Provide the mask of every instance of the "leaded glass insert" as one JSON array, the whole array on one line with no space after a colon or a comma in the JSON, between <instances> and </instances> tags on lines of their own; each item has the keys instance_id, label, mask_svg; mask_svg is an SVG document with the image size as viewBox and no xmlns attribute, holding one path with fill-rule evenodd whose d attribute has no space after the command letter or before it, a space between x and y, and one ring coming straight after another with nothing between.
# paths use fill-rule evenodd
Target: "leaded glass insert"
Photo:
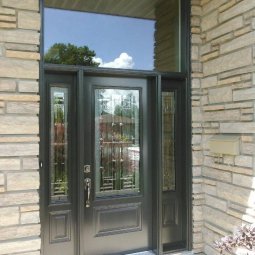
<instances>
[{"instance_id":1,"label":"leaded glass insert","mask_svg":"<svg viewBox=\"0 0 255 255\"><path fill-rule=\"evenodd\" d=\"M69 192L68 189L68 171L69 173L68 164L68 109L69 105L68 98L68 88L60 87L50 87L50 94L51 98L50 103L50 111L51 115L50 122L50 155L49 159L50 163L50 194L51 202L64 201L68 201Z\"/></svg>"},{"instance_id":2,"label":"leaded glass insert","mask_svg":"<svg viewBox=\"0 0 255 255\"><path fill-rule=\"evenodd\" d=\"M175 92L164 92L163 90L162 95L162 156L163 178L163 191L174 190L176 189L176 182L175 177L176 173L175 164Z\"/></svg>"},{"instance_id":3,"label":"leaded glass insert","mask_svg":"<svg viewBox=\"0 0 255 255\"><path fill-rule=\"evenodd\" d=\"M137 192L140 191L139 183L140 161L140 139L139 128L140 124L139 111L139 90L115 89L95 89L95 159L96 181L96 196L115 195Z\"/></svg>"}]
</instances>

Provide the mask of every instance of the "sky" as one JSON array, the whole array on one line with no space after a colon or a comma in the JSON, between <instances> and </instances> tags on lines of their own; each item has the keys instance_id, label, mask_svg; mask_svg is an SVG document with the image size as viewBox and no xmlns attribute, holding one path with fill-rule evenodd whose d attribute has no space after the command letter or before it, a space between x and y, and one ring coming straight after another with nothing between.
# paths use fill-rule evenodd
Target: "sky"
<instances>
[{"instance_id":1,"label":"sky","mask_svg":"<svg viewBox=\"0 0 255 255\"><path fill-rule=\"evenodd\" d=\"M101 67L123 68L132 69L153 70L154 32L154 21L121 17L106 15L93 14L80 12L58 10L54 9L45 9L45 31L44 42L45 52L55 43L71 43L80 46L87 46L96 53L95 61L99 62Z\"/></svg>"}]
</instances>

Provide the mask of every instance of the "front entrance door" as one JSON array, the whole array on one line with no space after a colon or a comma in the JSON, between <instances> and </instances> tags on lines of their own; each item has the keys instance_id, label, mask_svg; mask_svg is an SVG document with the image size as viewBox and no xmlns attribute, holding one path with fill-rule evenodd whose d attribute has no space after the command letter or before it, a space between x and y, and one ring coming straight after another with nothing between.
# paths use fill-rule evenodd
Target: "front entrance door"
<instances>
[{"instance_id":1,"label":"front entrance door","mask_svg":"<svg viewBox=\"0 0 255 255\"><path fill-rule=\"evenodd\" d=\"M85 70L79 68L57 67L55 71L51 65L45 76L45 86L43 94L45 117L41 120L44 148L42 155L44 168L42 175L42 197L43 255L102 255L127 254L136 252L153 250L156 254L186 248L187 240L186 216L187 218L185 179L185 140L184 123L176 117L185 115L183 108L185 103L182 96L184 87L184 80L164 79L154 73L113 73L96 70L97 74L93 74L91 69Z\"/></svg>"},{"instance_id":2,"label":"front entrance door","mask_svg":"<svg viewBox=\"0 0 255 255\"><path fill-rule=\"evenodd\" d=\"M152 242L151 205L152 198L151 185L151 168L149 150L150 142L149 117L150 113L146 111L148 102L147 79L129 78L119 78L84 76L84 82L83 86L84 92L80 112L84 119L80 124L80 131L84 133L84 140L79 140L80 145L84 146L84 153L80 154L83 172L80 178L85 182L81 184L81 202L83 218L81 241L84 255L101 255L126 254L130 252L149 250Z\"/></svg>"}]
</instances>

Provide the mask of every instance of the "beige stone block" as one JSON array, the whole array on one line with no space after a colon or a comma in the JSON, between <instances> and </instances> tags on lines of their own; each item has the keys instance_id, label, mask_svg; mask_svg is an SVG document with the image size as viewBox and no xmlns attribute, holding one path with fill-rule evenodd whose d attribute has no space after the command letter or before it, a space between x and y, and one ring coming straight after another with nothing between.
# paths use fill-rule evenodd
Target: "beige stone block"
<instances>
[{"instance_id":1,"label":"beige stone block","mask_svg":"<svg viewBox=\"0 0 255 255\"><path fill-rule=\"evenodd\" d=\"M0 119L0 134L15 134L13 135L22 134L39 134L39 121L38 117L32 116L21 116L23 117L18 116L12 117L14 116L9 116L5 115L7 116L2 116Z\"/></svg>"},{"instance_id":2,"label":"beige stone block","mask_svg":"<svg viewBox=\"0 0 255 255\"><path fill-rule=\"evenodd\" d=\"M210 42L212 46L212 50L219 50L219 48L221 44L231 40L233 39L233 33L231 32L224 34L219 37L215 39Z\"/></svg>"},{"instance_id":3,"label":"beige stone block","mask_svg":"<svg viewBox=\"0 0 255 255\"><path fill-rule=\"evenodd\" d=\"M39 60L40 58L40 54L36 52L28 52L18 51L6 50L6 57L11 58L23 59L32 60Z\"/></svg>"},{"instance_id":4,"label":"beige stone block","mask_svg":"<svg viewBox=\"0 0 255 255\"><path fill-rule=\"evenodd\" d=\"M201 61L203 62L210 61L208 60L213 59L219 56L219 51L218 50L213 52L212 52L208 54L202 56Z\"/></svg>"},{"instance_id":5,"label":"beige stone block","mask_svg":"<svg viewBox=\"0 0 255 255\"><path fill-rule=\"evenodd\" d=\"M203 209L204 216L204 220L209 223L214 225L215 227L228 231L232 232L237 225L238 227L241 223L241 220L234 217L226 213L210 207L208 206L204 206L204 211Z\"/></svg>"},{"instance_id":6,"label":"beige stone block","mask_svg":"<svg viewBox=\"0 0 255 255\"><path fill-rule=\"evenodd\" d=\"M237 17L233 19L219 26L218 26L211 30L207 32L206 39L207 37L207 41L211 41L213 39L226 34L237 29L241 28L243 25L243 21L242 17Z\"/></svg>"},{"instance_id":7,"label":"beige stone block","mask_svg":"<svg viewBox=\"0 0 255 255\"><path fill-rule=\"evenodd\" d=\"M40 30L40 18L41 18L39 13L30 12L26 11L19 11L18 14L18 27L24 29Z\"/></svg>"},{"instance_id":8,"label":"beige stone block","mask_svg":"<svg viewBox=\"0 0 255 255\"><path fill-rule=\"evenodd\" d=\"M219 85L223 85L232 84L238 82L242 81L241 80L241 77L239 76L235 76L237 77L232 77L230 78L219 80L217 84Z\"/></svg>"},{"instance_id":9,"label":"beige stone block","mask_svg":"<svg viewBox=\"0 0 255 255\"><path fill-rule=\"evenodd\" d=\"M4 93L0 94L0 100L7 101L16 101L20 102L24 101L29 102L39 102L39 95L22 94L11 94Z\"/></svg>"},{"instance_id":10,"label":"beige stone block","mask_svg":"<svg viewBox=\"0 0 255 255\"><path fill-rule=\"evenodd\" d=\"M202 115L201 108L199 107L193 107L192 110L192 121L201 121L202 119Z\"/></svg>"},{"instance_id":11,"label":"beige stone block","mask_svg":"<svg viewBox=\"0 0 255 255\"><path fill-rule=\"evenodd\" d=\"M0 173L0 186L2 186L6 183L5 182L4 174Z\"/></svg>"},{"instance_id":12,"label":"beige stone block","mask_svg":"<svg viewBox=\"0 0 255 255\"><path fill-rule=\"evenodd\" d=\"M193 177L201 176L202 171L201 168L202 167L194 167L193 165L192 169L192 173Z\"/></svg>"},{"instance_id":13,"label":"beige stone block","mask_svg":"<svg viewBox=\"0 0 255 255\"><path fill-rule=\"evenodd\" d=\"M39 45L39 41L40 35L39 33L35 31L25 30L18 30L14 29L16 30L0 30L0 42L11 43L18 43Z\"/></svg>"},{"instance_id":14,"label":"beige stone block","mask_svg":"<svg viewBox=\"0 0 255 255\"><path fill-rule=\"evenodd\" d=\"M219 12L221 12L225 11L234 5L235 5L236 1L237 0L229 0L227 3L219 7Z\"/></svg>"},{"instance_id":15,"label":"beige stone block","mask_svg":"<svg viewBox=\"0 0 255 255\"><path fill-rule=\"evenodd\" d=\"M226 171L223 171L212 168L207 167L203 167L202 171L202 175L206 177L212 178L216 180L220 180L226 182L231 182L232 178L231 173Z\"/></svg>"},{"instance_id":16,"label":"beige stone block","mask_svg":"<svg viewBox=\"0 0 255 255\"><path fill-rule=\"evenodd\" d=\"M17 207L8 207L4 208L0 208L0 227L8 226L13 225L19 224L19 208Z\"/></svg>"},{"instance_id":17,"label":"beige stone block","mask_svg":"<svg viewBox=\"0 0 255 255\"><path fill-rule=\"evenodd\" d=\"M5 47L7 50L24 51L39 52L39 49L37 45L26 44L10 43L5 43Z\"/></svg>"},{"instance_id":18,"label":"beige stone block","mask_svg":"<svg viewBox=\"0 0 255 255\"><path fill-rule=\"evenodd\" d=\"M36 205L22 206L20 206L20 211L22 212L26 212L39 211L40 209L38 204Z\"/></svg>"},{"instance_id":19,"label":"beige stone block","mask_svg":"<svg viewBox=\"0 0 255 255\"><path fill-rule=\"evenodd\" d=\"M252 29L251 29L250 25L247 26L242 28L235 31L234 32L234 36L237 37L247 33L251 32Z\"/></svg>"},{"instance_id":20,"label":"beige stone block","mask_svg":"<svg viewBox=\"0 0 255 255\"><path fill-rule=\"evenodd\" d=\"M19 0L2 0L2 6L5 7L9 7L17 9L23 9L28 10L39 11L39 1L37 0L27 0L23 1Z\"/></svg>"},{"instance_id":21,"label":"beige stone block","mask_svg":"<svg viewBox=\"0 0 255 255\"><path fill-rule=\"evenodd\" d=\"M28 156L39 155L39 145L37 144L0 144L0 155L1 157L14 156Z\"/></svg>"},{"instance_id":22,"label":"beige stone block","mask_svg":"<svg viewBox=\"0 0 255 255\"><path fill-rule=\"evenodd\" d=\"M216 10L214 11L209 14L205 16L203 16L201 24L202 31L206 31L218 25L218 10Z\"/></svg>"},{"instance_id":23,"label":"beige stone block","mask_svg":"<svg viewBox=\"0 0 255 255\"><path fill-rule=\"evenodd\" d=\"M39 79L39 63L36 61L20 60L12 59L0 58L0 76L2 77L15 78L34 79Z\"/></svg>"},{"instance_id":24,"label":"beige stone block","mask_svg":"<svg viewBox=\"0 0 255 255\"><path fill-rule=\"evenodd\" d=\"M27 252L32 250L40 250L41 246L41 239L39 238L33 238L29 240L25 239L26 240L19 240L14 242L12 241L8 242L4 242L0 243L0 255L13 254L18 252L19 253Z\"/></svg>"},{"instance_id":25,"label":"beige stone block","mask_svg":"<svg viewBox=\"0 0 255 255\"><path fill-rule=\"evenodd\" d=\"M236 101L241 101L254 100L255 98L255 88L253 87L254 88L250 88L238 90L234 90L233 93L233 100Z\"/></svg>"},{"instance_id":26,"label":"beige stone block","mask_svg":"<svg viewBox=\"0 0 255 255\"><path fill-rule=\"evenodd\" d=\"M255 1L245 0L238 3L236 5L229 9L224 12L222 12L219 16L219 21L222 22L223 22L236 16L245 13L247 11L248 11L255 7Z\"/></svg>"},{"instance_id":27,"label":"beige stone block","mask_svg":"<svg viewBox=\"0 0 255 255\"><path fill-rule=\"evenodd\" d=\"M232 89L229 85L229 87L218 88L214 89L209 89L208 93L209 95L209 102L212 104L226 102L231 102L233 98L232 97Z\"/></svg>"},{"instance_id":28,"label":"beige stone block","mask_svg":"<svg viewBox=\"0 0 255 255\"><path fill-rule=\"evenodd\" d=\"M0 28L12 29L16 28L16 23L5 22L1 22L0 20Z\"/></svg>"},{"instance_id":29,"label":"beige stone block","mask_svg":"<svg viewBox=\"0 0 255 255\"><path fill-rule=\"evenodd\" d=\"M18 88L19 92L20 92L27 93L25 92L34 93L38 93L39 91L39 83L35 81L19 81Z\"/></svg>"},{"instance_id":30,"label":"beige stone block","mask_svg":"<svg viewBox=\"0 0 255 255\"><path fill-rule=\"evenodd\" d=\"M207 1L209 2L203 6L203 13L204 15L212 11L213 10L217 9L222 5L228 2L230 0L220 0L222 1L216 0L209 0L211 1Z\"/></svg>"},{"instance_id":31,"label":"beige stone block","mask_svg":"<svg viewBox=\"0 0 255 255\"><path fill-rule=\"evenodd\" d=\"M235 174L234 172L233 177L233 184L240 186L246 187L247 188L254 189L255 187L255 181L253 176L248 176L239 174Z\"/></svg>"},{"instance_id":32,"label":"beige stone block","mask_svg":"<svg viewBox=\"0 0 255 255\"><path fill-rule=\"evenodd\" d=\"M247 46L255 44L255 31L249 33L236 38L233 40L229 42L225 43L220 46L220 50L221 54L224 54Z\"/></svg>"},{"instance_id":33,"label":"beige stone block","mask_svg":"<svg viewBox=\"0 0 255 255\"><path fill-rule=\"evenodd\" d=\"M205 112L204 112L203 116L205 121L235 121L240 120L240 111L238 110L223 110L225 111Z\"/></svg>"},{"instance_id":34,"label":"beige stone block","mask_svg":"<svg viewBox=\"0 0 255 255\"><path fill-rule=\"evenodd\" d=\"M191 59L194 60L198 60L199 58L199 50L198 46L194 46L196 45L192 46Z\"/></svg>"},{"instance_id":35,"label":"beige stone block","mask_svg":"<svg viewBox=\"0 0 255 255\"><path fill-rule=\"evenodd\" d=\"M39 211L34 211L36 212L29 212L21 213L21 220L20 218L21 224L31 224L38 223L40 222L40 218Z\"/></svg>"},{"instance_id":36,"label":"beige stone block","mask_svg":"<svg viewBox=\"0 0 255 255\"><path fill-rule=\"evenodd\" d=\"M1 78L0 83L0 92L15 92L16 88L16 82L13 80L2 80Z\"/></svg>"},{"instance_id":37,"label":"beige stone block","mask_svg":"<svg viewBox=\"0 0 255 255\"><path fill-rule=\"evenodd\" d=\"M39 114L39 103L17 102L7 102L6 105L6 112L9 113L26 114Z\"/></svg>"},{"instance_id":38,"label":"beige stone block","mask_svg":"<svg viewBox=\"0 0 255 255\"><path fill-rule=\"evenodd\" d=\"M211 196L207 194L205 194L205 204L222 211L226 211L227 209L227 201L223 200L213 196Z\"/></svg>"},{"instance_id":39,"label":"beige stone block","mask_svg":"<svg viewBox=\"0 0 255 255\"><path fill-rule=\"evenodd\" d=\"M221 79L225 79L232 78L235 76L241 75L249 73L255 72L255 66L251 65L248 66L232 70L219 74L219 78Z\"/></svg>"},{"instance_id":40,"label":"beige stone block","mask_svg":"<svg viewBox=\"0 0 255 255\"><path fill-rule=\"evenodd\" d=\"M7 176L7 189L8 191L25 190L38 189L39 187L39 173L37 172L22 172L18 173L8 173Z\"/></svg>"},{"instance_id":41,"label":"beige stone block","mask_svg":"<svg viewBox=\"0 0 255 255\"><path fill-rule=\"evenodd\" d=\"M193 220L196 221L202 221L203 219L203 213L202 206L194 206L193 209Z\"/></svg>"},{"instance_id":42,"label":"beige stone block","mask_svg":"<svg viewBox=\"0 0 255 255\"><path fill-rule=\"evenodd\" d=\"M192 44L198 44L202 43L202 41L200 35L196 34L192 34L191 39Z\"/></svg>"},{"instance_id":43,"label":"beige stone block","mask_svg":"<svg viewBox=\"0 0 255 255\"><path fill-rule=\"evenodd\" d=\"M10 239L26 238L34 236L38 236L41 234L40 231L40 225L38 224L32 224L34 225L20 226L10 227L0 228L0 241L2 241ZM21 254L24 255L24 253Z\"/></svg>"},{"instance_id":44,"label":"beige stone block","mask_svg":"<svg viewBox=\"0 0 255 255\"><path fill-rule=\"evenodd\" d=\"M23 142L27 143L29 142L36 143L40 141L40 139L38 135L21 135L19 136L11 135L10 136L6 135L4 136L0 136L0 143L25 143Z\"/></svg>"},{"instance_id":45,"label":"beige stone block","mask_svg":"<svg viewBox=\"0 0 255 255\"><path fill-rule=\"evenodd\" d=\"M202 193L202 185L200 184L193 184L192 189L192 193L195 194Z\"/></svg>"},{"instance_id":46,"label":"beige stone block","mask_svg":"<svg viewBox=\"0 0 255 255\"><path fill-rule=\"evenodd\" d=\"M213 247L208 244L205 244L204 247L203 252L204 250L205 254L210 255L220 255L219 251L218 251Z\"/></svg>"},{"instance_id":47,"label":"beige stone block","mask_svg":"<svg viewBox=\"0 0 255 255\"><path fill-rule=\"evenodd\" d=\"M252 107L252 103L250 102L245 102L243 103L237 103L225 104L225 109L235 109L248 108Z\"/></svg>"},{"instance_id":48,"label":"beige stone block","mask_svg":"<svg viewBox=\"0 0 255 255\"><path fill-rule=\"evenodd\" d=\"M197 6L193 5L192 7L191 5L191 14L194 15L200 16L202 14L202 10L201 6Z\"/></svg>"},{"instance_id":49,"label":"beige stone block","mask_svg":"<svg viewBox=\"0 0 255 255\"><path fill-rule=\"evenodd\" d=\"M217 86L217 76L210 76L212 77L207 77L202 79L201 82L202 88L209 88L215 86Z\"/></svg>"},{"instance_id":50,"label":"beige stone block","mask_svg":"<svg viewBox=\"0 0 255 255\"><path fill-rule=\"evenodd\" d=\"M15 10L10 8L4 8L0 6L0 14L7 15L15 15Z\"/></svg>"},{"instance_id":51,"label":"beige stone block","mask_svg":"<svg viewBox=\"0 0 255 255\"><path fill-rule=\"evenodd\" d=\"M247 154L254 155L255 153L255 144L253 143L242 143L241 146L241 150L243 154Z\"/></svg>"},{"instance_id":52,"label":"beige stone block","mask_svg":"<svg viewBox=\"0 0 255 255\"><path fill-rule=\"evenodd\" d=\"M216 59L214 59L204 63L204 74L209 76L215 74L231 70L231 69L235 69L252 64L252 52L251 48L246 48L248 49L243 49L239 51L229 54L220 57Z\"/></svg>"},{"instance_id":53,"label":"beige stone block","mask_svg":"<svg viewBox=\"0 0 255 255\"><path fill-rule=\"evenodd\" d=\"M215 111L224 110L225 109L224 105L211 105L207 106L204 106L203 109L205 111Z\"/></svg>"},{"instance_id":54,"label":"beige stone block","mask_svg":"<svg viewBox=\"0 0 255 255\"><path fill-rule=\"evenodd\" d=\"M0 171L5 171L16 170L20 170L20 159L16 158L0 158Z\"/></svg>"},{"instance_id":55,"label":"beige stone block","mask_svg":"<svg viewBox=\"0 0 255 255\"><path fill-rule=\"evenodd\" d=\"M232 184L223 183L219 182L217 185L217 194L220 198L237 203L241 205L247 206L248 205L254 205L254 191L241 187L236 186Z\"/></svg>"},{"instance_id":56,"label":"beige stone block","mask_svg":"<svg viewBox=\"0 0 255 255\"><path fill-rule=\"evenodd\" d=\"M236 156L235 159L235 165L243 167L248 167L252 168L253 164L253 158L251 156L247 156L239 155L241 156Z\"/></svg>"},{"instance_id":57,"label":"beige stone block","mask_svg":"<svg viewBox=\"0 0 255 255\"><path fill-rule=\"evenodd\" d=\"M39 203L39 196L37 191L28 191L26 192L8 193L4 193L0 194L0 206L11 206L27 204L32 204Z\"/></svg>"},{"instance_id":58,"label":"beige stone block","mask_svg":"<svg viewBox=\"0 0 255 255\"><path fill-rule=\"evenodd\" d=\"M203 161L203 156L202 152L198 151L193 151L192 156L192 160L193 166L202 165Z\"/></svg>"},{"instance_id":59,"label":"beige stone block","mask_svg":"<svg viewBox=\"0 0 255 255\"><path fill-rule=\"evenodd\" d=\"M0 13L0 21L15 22L16 22L16 16L8 15L1 15Z\"/></svg>"},{"instance_id":60,"label":"beige stone block","mask_svg":"<svg viewBox=\"0 0 255 255\"><path fill-rule=\"evenodd\" d=\"M39 169L39 160L36 156L36 158L23 158L23 169L30 170L35 169Z\"/></svg>"}]
</instances>

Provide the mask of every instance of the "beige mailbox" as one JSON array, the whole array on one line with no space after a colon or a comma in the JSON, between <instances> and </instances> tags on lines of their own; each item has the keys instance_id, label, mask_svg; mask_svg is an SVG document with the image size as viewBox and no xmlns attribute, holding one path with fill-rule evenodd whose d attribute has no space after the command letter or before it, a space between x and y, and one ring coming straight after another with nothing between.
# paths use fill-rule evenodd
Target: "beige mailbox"
<instances>
[{"instance_id":1,"label":"beige mailbox","mask_svg":"<svg viewBox=\"0 0 255 255\"><path fill-rule=\"evenodd\" d=\"M240 153L240 136L228 135L214 135L209 141L209 148L211 152L216 154L235 155L239 155Z\"/></svg>"}]
</instances>

